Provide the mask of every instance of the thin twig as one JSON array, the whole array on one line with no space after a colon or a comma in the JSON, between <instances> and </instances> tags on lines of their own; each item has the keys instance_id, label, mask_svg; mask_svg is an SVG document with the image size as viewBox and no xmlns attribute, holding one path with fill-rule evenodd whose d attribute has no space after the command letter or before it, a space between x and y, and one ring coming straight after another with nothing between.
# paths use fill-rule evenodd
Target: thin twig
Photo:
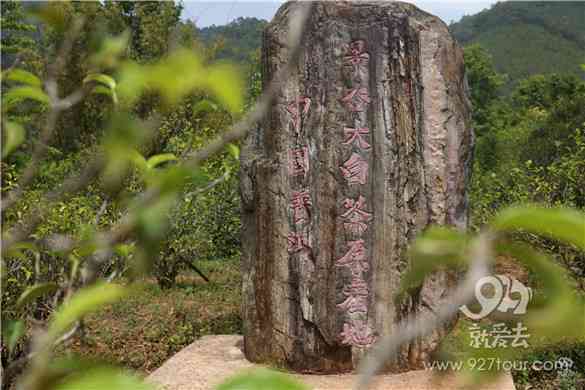
<instances>
[{"instance_id":1,"label":"thin twig","mask_svg":"<svg viewBox=\"0 0 585 390\"><path fill-rule=\"evenodd\" d=\"M203 193L208 191L225 181L230 177L230 173L231 172L227 171L226 172L216 179L207 184L205 187L199 188L191 192L185 194L185 196L191 196Z\"/></svg>"},{"instance_id":2,"label":"thin twig","mask_svg":"<svg viewBox=\"0 0 585 390\"><path fill-rule=\"evenodd\" d=\"M209 283L210 282L209 278L205 275L203 273L199 268L189 261L187 259L181 258L180 260L190 268L194 271L202 278L207 282Z\"/></svg>"},{"instance_id":3,"label":"thin twig","mask_svg":"<svg viewBox=\"0 0 585 390\"><path fill-rule=\"evenodd\" d=\"M101 206L96 215L94 223L96 227L99 225L99 222L104 213L106 212L108 203L108 199L104 199Z\"/></svg>"}]
</instances>

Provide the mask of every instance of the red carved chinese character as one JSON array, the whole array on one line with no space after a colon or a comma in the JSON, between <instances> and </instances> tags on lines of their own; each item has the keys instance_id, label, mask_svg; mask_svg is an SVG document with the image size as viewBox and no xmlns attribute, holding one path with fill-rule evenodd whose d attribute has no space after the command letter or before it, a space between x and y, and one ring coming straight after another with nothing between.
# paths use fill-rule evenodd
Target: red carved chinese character
<instances>
[{"instance_id":1,"label":"red carved chinese character","mask_svg":"<svg viewBox=\"0 0 585 390\"><path fill-rule=\"evenodd\" d=\"M370 103L371 101L368 90L364 87L361 87L350 90L346 96L341 99L346 105L348 109L352 112L360 112L364 110L366 105Z\"/></svg>"},{"instance_id":2,"label":"red carved chinese character","mask_svg":"<svg viewBox=\"0 0 585 390\"><path fill-rule=\"evenodd\" d=\"M306 146L301 148L293 149L289 150L289 162L288 166L290 175L295 176L305 176L309 169L309 160L308 149Z\"/></svg>"},{"instance_id":3,"label":"red carved chinese character","mask_svg":"<svg viewBox=\"0 0 585 390\"><path fill-rule=\"evenodd\" d=\"M292 254L292 253L296 253L305 249L310 249L310 247L305 233L301 232L290 232L287 238L287 251Z\"/></svg>"},{"instance_id":4,"label":"red carved chinese character","mask_svg":"<svg viewBox=\"0 0 585 390\"><path fill-rule=\"evenodd\" d=\"M369 62L369 54L364 51L365 43L362 39L357 41L353 42L349 45L349 53L344 57L346 64L353 66L357 70L361 66L366 66Z\"/></svg>"},{"instance_id":5,"label":"red carved chinese character","mask_svg":"<svg viewBox=\"0 0 585 390\"><path fill-rule=\"evenodd\" d=\"M360 149L366 150L371 148L371 146L362 136L369 134L369 130L367 127L357 128L349 128L345 127L344 130L345 136L345 140L342 144L351 145L354 141Z\"/></svg>"},{"instance_id":6,"label":"red carved chinese character","mask_svg":"<svg viewBox=\"0 0 585 390\"><path fill-rule=\"evenodd\" d=\"M343 293L347 298L341 303L336 306L340 308L346 310L349 314L360 313L367 313L367 307L368 287L366 283L361 276L359 277L353 277L350 285L343 288Z\"/></svg>"},{"instance_id":7,"label":"red carved chinese character","mask_svg":"<svg viewBox=\"0 0 585 390\"><path fill-rule=\"evenodd\" d=\"M368 165L367 161L362 158L359 154L353 153L350 157L340 168L344 177L346 178L349 184L366 184L368 171Z\"/></svg>"},{"instance_id":8,"label":"red carved chinese character","mask_svg":"<svg viewBox=\"0 0 585 390\"><path fill-rule=\"evenodd\" d=\"M336 266L340 267L344 266L348 267L351 271L354 277L359 277L363 272L367 272L369 269L369 265L367 260L365 251L364 240L360 239L361 240L349 241L347 242L349 249L347 253L342 257L335 262Z\"/></svg>"},{"instance_id":9,"label":"red carved chinese character","mask_svg":"<svg viewBox=\"0 0 585 390\"><path fill-rule=\"evenodd\" d=\"M360 319L356 319L344 324L342 333L340 335L341 343L360 347L366 347L372 344L377 340L371 328L367 325L366 321Z\"/></svg>"},{"instance_id":10,"label":"red carved chinese character","mask_svg":"<svg viewBox=\"0 0 585 390\"><path fill-rule=\"evenodd\" d=\"M310 109L311 99L307 97L301 97L291 102L286 106L286 110L289 114L296 134L299 135L300 131L301 118L306 116L309 112Z\"/></svg>"},{"instance_id":11,"label":"red carved chinese character","mask_svg":"<svg viewBox=\"0 0 585 390\"><path fill-rule=\"evenodd\" d=\"M372 217L372 214L364 211L366 199L360 195L357 201L353 199L345 199L343 204L347 211L341 215L347 220L344 223L344 228L355 235L362 235L368 227L367 222L371 221Z\"/></svg>"},{"instance_id":12,"label":"red carved chinese character","mask_svg":"<svg viewBox=\"0 0 585 390\"><path fill-rule=\"evenodd\" d=\"M293 220L295 224L303 223L304 222L308 222L309 216L308 206L312 205L310 194L306 189L302 191L293 191L292 196L291 202L291 206L293 210Z\"/></svg>"}]
</instances>

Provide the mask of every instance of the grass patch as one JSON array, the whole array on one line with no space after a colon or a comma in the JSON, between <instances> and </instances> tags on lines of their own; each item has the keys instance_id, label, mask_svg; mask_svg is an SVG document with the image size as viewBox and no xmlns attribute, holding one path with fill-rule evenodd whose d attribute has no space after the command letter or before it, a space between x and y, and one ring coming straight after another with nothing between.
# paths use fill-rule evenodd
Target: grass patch
<instances>
[{"instance_id":1,"label":"grass patch","mask_svg":"<svg viewBox=\"0 0 585 390\"><path fill-rule=\"evenodd\" d=\"M195 273L185 272L178 277L176 286L168 290L161 290L154 279L144 280L138 293L85 318L85 337L76 336L67 348L63 347L57 352L62 355L73 354L86 358L103 360L148 374L180 350L202 336L216 334L241 334L242 322L240 315L241 287L240 262L236 260L201 261L196 264L212 282L207 283ZM571 376L559 376L557 372L517 371L511 372L518 390L538 389L543 390L579 390L584 388L585 378L580 372L585 372L585 343L576 343L568 345L554 345L527 349L522 360L555 360L561 357L569 357L576 363ZM469 327L474 323L461 316L454 330L443 342L440 358L454 361L466 359L463 351L469 348L471 341ZM481 326L486 327L494 321L487 319L480 322Z\"/></svg>"},{"instance_id":2,"label":"grass patch","mask_svg":"<svg viewBox=\"0 0 585 390\"><path fill-rule=\"evenodd\" d=\"M167 290L161 290L154 279L147 279L143 281L139 292L120 302L107 306L102 310L85 318L85 337L76 336L67 349L61 348L58 352L62 355L74 354L86 358L98 358L107 362L121 365L147 374L157 368L175 353L202 336L213 334L236 334L241 333L240 303L241 299L240 269L238 260L197 261L197 266L210 278L209 284L194 273L185 272L180 275L176 286Z\"/></svg>"}]
</instances>

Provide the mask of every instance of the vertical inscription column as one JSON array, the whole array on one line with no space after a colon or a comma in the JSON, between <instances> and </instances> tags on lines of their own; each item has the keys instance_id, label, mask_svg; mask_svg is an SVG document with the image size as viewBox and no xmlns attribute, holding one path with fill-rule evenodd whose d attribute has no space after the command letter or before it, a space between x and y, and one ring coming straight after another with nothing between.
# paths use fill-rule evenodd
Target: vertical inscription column
<instances>
[{"instance_id":1,"label":"vertical inscription column","mask_svg":"<svg viewBox=\"0 0 585 390\"><path fill-rule=\"evenodd\" d=\"M310 169L308 145L305 142L302 132L303 127L302 124L303 120L309 113L311 101L309 98L299 98L289 103L286 107L286 111L289 117L288 128L294 140L294 146L288 150L288 171L290 183L293 190L290 195L290 219L291 231L288 237L288 251L291 256L304 256L308 255L311 249L310 244L310 220L311 212L310 207L312 204L310 194L308 188L307 177Z\"/></svg>"},{"instance_id":2,"label":"vertical inscription column","mask_svg":"<svg viewBox=\"0 0 585 390\"><path fill-rule=\"evenodd\" d=\"M309 184L310 160L308 140L305 131L305 123L311 109L311 99L307 97L297 97L286 105L285 110L289 118L288 128L290 137L294 143L287 153L289 182L291 191L287 195L289 199L289 222L290 232L287 238L287 250L289 254L289 262L293 262L289 268L295 270L291 276L293 280L298 280L299 285L295 288L299 290L301 316L308 319L312 318L312 307L307 300L314 273L312 246L311 216L312 216L311 208L313 204Z\"/></svg>"},{"instance_id":3,"label":"vertical inscription column","mask_svg":"<svg viewBox=\"0 0 585 390\"><path fill-rule=\"evenodd\" d=\"M343 278L342 301L336 305L343 313L345 320L342 331L339 336L342 344L361 349L366 348L376 340L371 323L368 319L368 308L370 304L369 278L370 262L370 250L365 239L373 215L368 210L368 199L365 194L370 183L368 179L370 163L372 156L367 122L368 108L371 101L368 88L369 80L369 54L366 50L366 41L356 40L347 45L343 63L343 75L349 87L340 101L346 112L347 124L342 130L344 137L342 152L343 156L348 156L339 168L345 181L343 193L346 197L342 202L338 215L342 222L346 251L336 262L336 266L341 268L340 277Z\"/></svg>"}]
</instances>

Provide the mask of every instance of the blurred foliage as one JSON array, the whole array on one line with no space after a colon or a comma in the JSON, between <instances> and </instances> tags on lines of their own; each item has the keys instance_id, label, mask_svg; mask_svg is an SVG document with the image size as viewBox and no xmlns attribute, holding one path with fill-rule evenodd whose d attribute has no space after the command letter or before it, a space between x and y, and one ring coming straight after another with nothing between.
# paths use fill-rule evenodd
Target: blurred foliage
<instances>
[{"instance_id":1,"label":"blurred foliage","mask_svg":"<svg viewBox=\"0 0 585 390\"><path fill-rule=\"evenodd\" d=\"M527 329L531 350L507 345L477 348L465 345L463 351L458 351L460 361L464 361L464 372L468 381L477 382L496 376L502 370L495 364L478 369L469 362L493 359L497 361L523 360L528 353L539 347L555 350L555 345L568 345L568 350L558 349L553 361L560 357L578 356L572 368L578 371L584 369L582 358L585 341L585 295L579 293L566 270L544 252L517 239L517 233L534 235L570 246L581 253L585 252L585 214L568 208L554 207L523 206L507 208L496 214L477 237L443 227L431 227L415 240L409 252L412 266L405 276L402 287L403 291L419 286L427 275L438 269L450 268L459 271L471 267L472 263L484 258L493 266L493 260L498 255L508 255L531 272L537 296L529 302L526 313L517 317L510 316L504 320L506 324L520 324Z\"/></svg>"},{"instance_id":2,"label":"blurred foliage","mask_svg":"<svg viewBox=\"0 0 585 390\"><path fill-rule=\"evenodd\" d=\"M229 379L217 387L218 390L270 390L274 389L291 390L304 390L308 388L301 384L286 374L275 371L264 369L259 369L246 372Z\"/></svg>"},{"instance_id":3,"label":"blurred foliage","mask_svg":"<svg viewBox=\"0 0 585 390\"><path fill-rule=\"evenodd\" d=\"M110 367L90 365L84 369L101 375L80 375L77 367L51 367L51 347L82 326L82 318L121 297L123 291L115 285L92 282L126 276L134 280L142 271L151 269L160 282L167 279L165 268L175 276L183 261L234 256L239 248L239 197L237 191L237 146L233 145L224 153L213 156L195 170L182 163L231 126L232 121L243 114L243 84L234 65L214 62L215 50L199 43L194 23L180 21L181 5L171 2L61 2L27 5L41 34L29 40L7 40L32 29L20 3L3 4L3 25L14 31L3 35L3 46L13 45L17 62L2 74L3 121L2 194L17 197L2 213L3 241L27 226L36 215L42 216L25 240L3 248L2 271L3 336L1 357L6 389L24 369L18 362L33 351L35 357L23 383L28 389L77 388L79 384L113 388L145 388L138 380ZM59 194L62 185L83 172L93 160L105 157L104 170L79 192ZM122 242L104 252L102 239L114 228L124 228L129 224ZM24 66L22 53L32 47L37 51L40 67ZM33 181L23 181L31 167ZM152 193L157 197L146 202L143 198ZM44 324L48 327L45 333L36 330ZM38 146L42 135L49 142ZM41 334L33 344L32 334ZM69 104L79 96L82 102ZM56 115L55 122L46 119Z\"/></svg>"}]
</instances>

